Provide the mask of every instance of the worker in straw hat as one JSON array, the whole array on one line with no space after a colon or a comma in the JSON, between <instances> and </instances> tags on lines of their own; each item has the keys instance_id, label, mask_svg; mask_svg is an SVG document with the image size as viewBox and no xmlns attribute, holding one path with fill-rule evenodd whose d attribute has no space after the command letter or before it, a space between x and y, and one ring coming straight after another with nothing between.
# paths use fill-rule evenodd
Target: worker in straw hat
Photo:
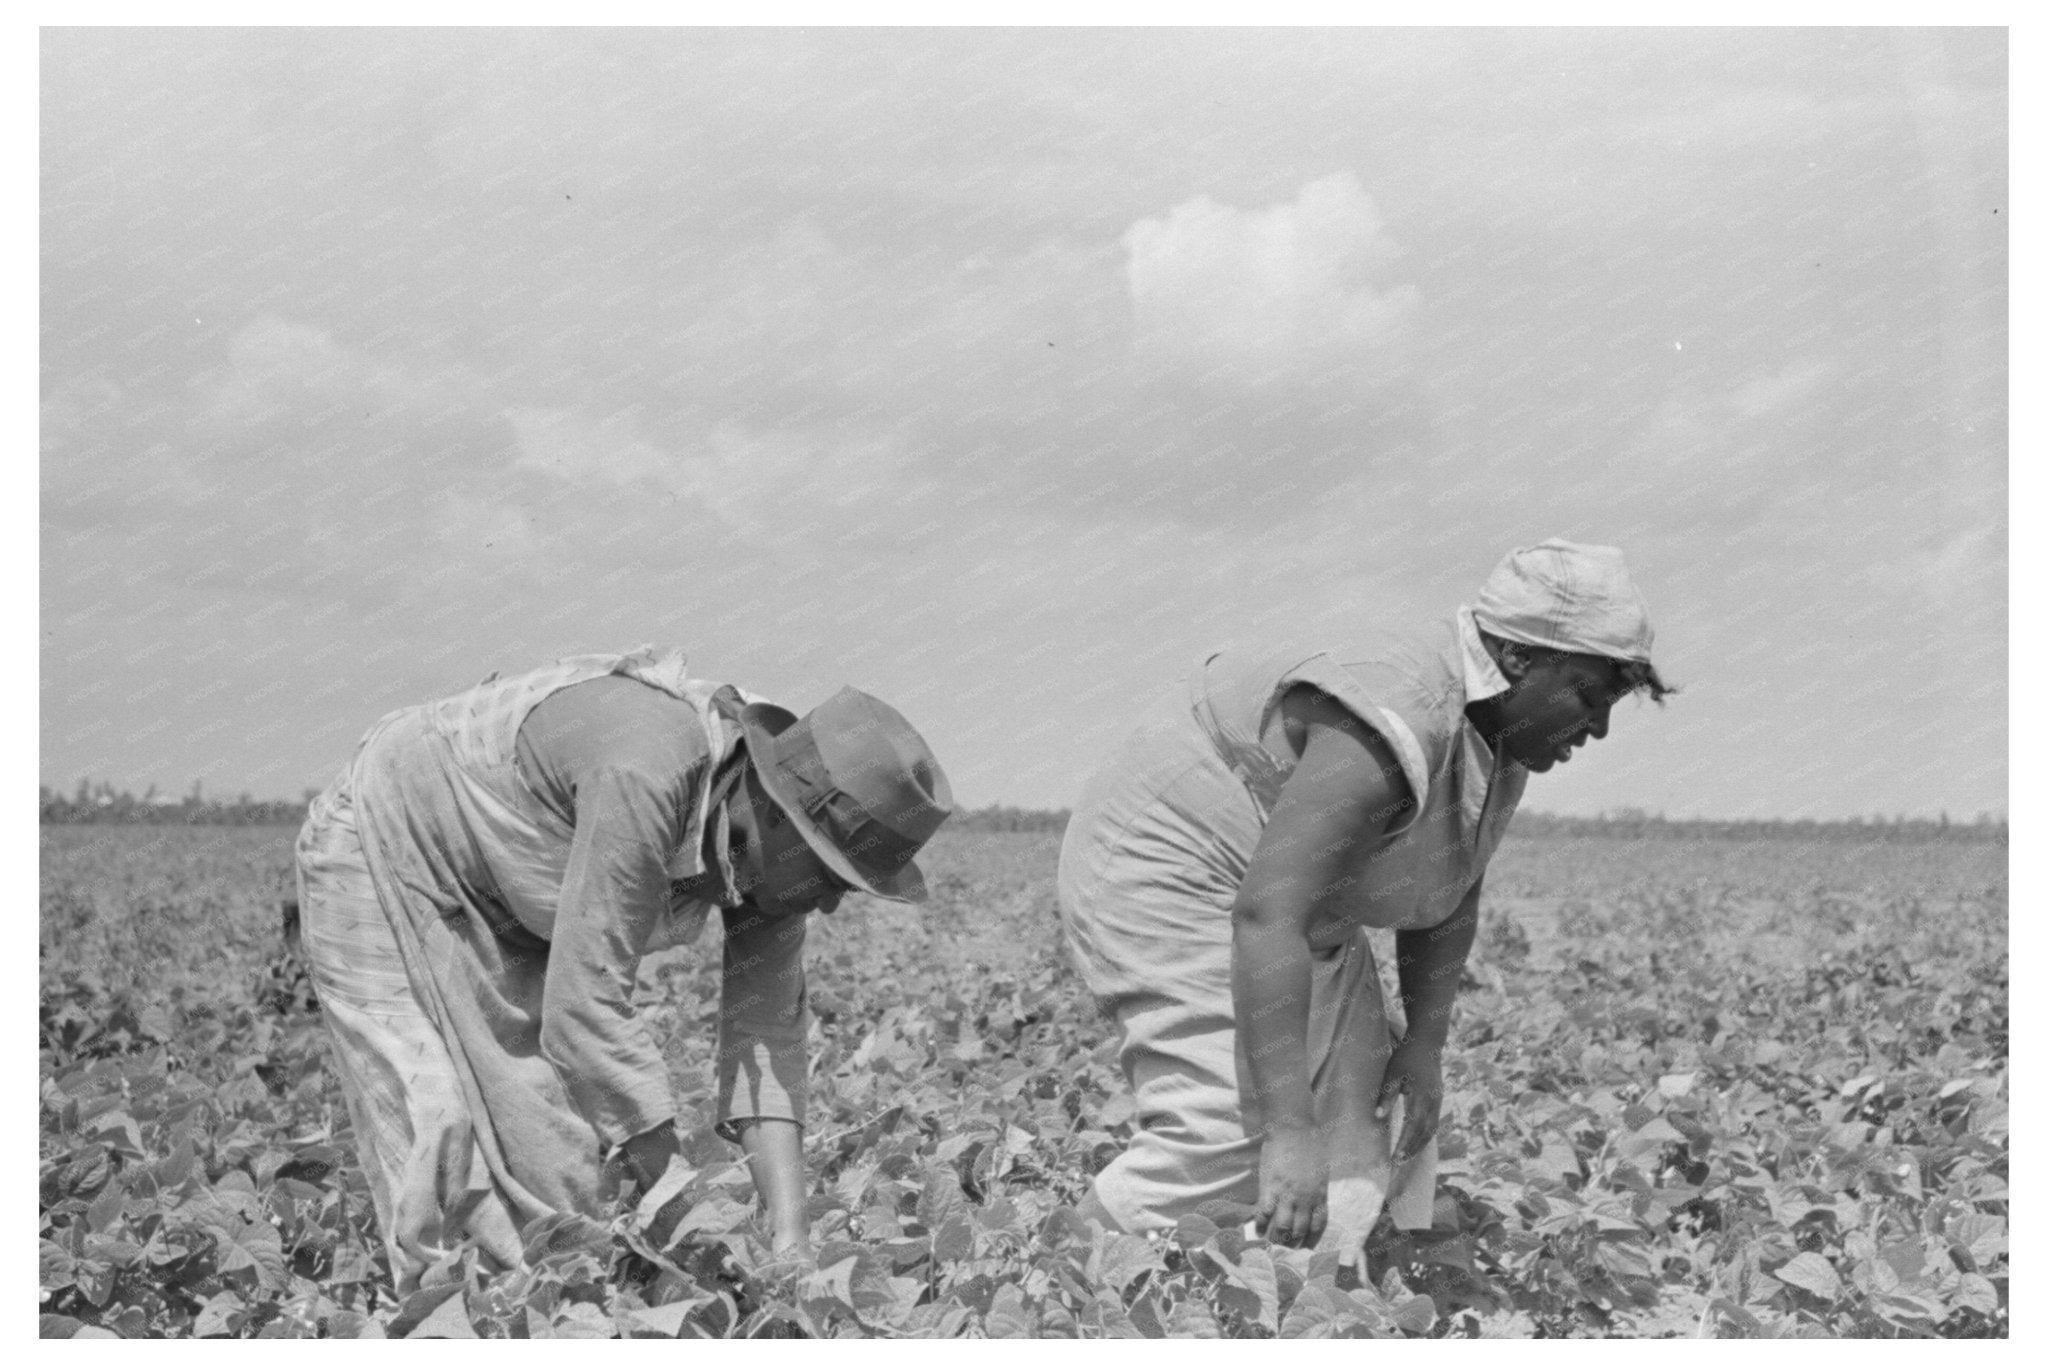
<instances>
[{"instance_id":1,"label":"worker in straw hat","mask_svg":"<svg viewBox=\"0 0 2048 1365\"><path fill-rule=\"evenodd\" d=\"M1349 1264L1384 1206L1404 1228L1430 1225L1444 1045L1460 970L1474 937L1482 876L1532 773L1546 773L1607 732L1611 705L1627 694L1668 692L1650 660L1652 629L1619 550L1554 540L1507 554L1470 605L1433 624L1369 636L1335 649L1212 654L1154 707L1087 785L1064 835L1058 896L1069 950L1102 1009L1121 1026L1120 1058L1138 1107L1131 1145L1098 1176L1081 1214L1125 1231L1170 1228L1187 1213L1242 1207L1276 1243L1335 1245ZM1366 929L1394 929L1406 1031L1391 1031Z\"/></svg>"},{"instance_id":2,"label":"worker in straw hat","mask_svg":"<svg viewBox=\"0 0 2048 1365\"><path fill-rule=\"evenodd\" d=\"M679 1150L675 1104L656 1042L632 1002L637 963L646 952L693 941L714 908L725 926L717 1063L716 1126L746 1150L775 1249L800 1255L808 1241L801 1142L807 1068L803 946L808 912L831 913L850 890L904 902L925 897L914 856L952 810L947 777L915 729L879 699L845 688L801 718L735 688L689 677L679 652L576 657L387 716L370 730L342 775L313 802L297 845L303 941L395 1280L402 1293L449 1272L467 1245L496 1267L520 1263L522 1226L549 1212L597 1213L622 1172L650 1192Z\"/></svg>"}]
</instances>

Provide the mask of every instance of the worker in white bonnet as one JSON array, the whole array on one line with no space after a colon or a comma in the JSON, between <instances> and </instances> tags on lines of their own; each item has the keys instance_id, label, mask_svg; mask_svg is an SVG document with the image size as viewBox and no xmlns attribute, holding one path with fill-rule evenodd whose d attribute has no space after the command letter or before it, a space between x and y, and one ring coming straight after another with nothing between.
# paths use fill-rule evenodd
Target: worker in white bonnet
<instances>
[{"instance_id":1,"label":"worker in white bonnet","mask_svg":"<svg viewBox=\"0 0 2048 1365\"><path fill-rule=\"evenodd\" d=\"M1064 835L1058 895L1069 949L1101 1008L1121 1026L1120 1058L1137 1103L1137 1130L1127 1150L1098 1175L1082 1216L1129 1231L1170 1228L1186 1213L1246 1207L1274 1242L1335 1245L1349 1264L1384 1206L1402 1228L1430 1225L1444 1049L1457 983L1477 925L1482 878L1531 773L1545 773L1606 732L1613 703L1638 691L1660 701L1669 690L1650 661L1652 626L1619 550L1552 539L1506 555L1472 602L1449 618L1318 648L1213 653L1156 703L1086 787ZM1366 929L1395 929L1405 1031L1390 1027Z\"/></svg>"}]
</instances>

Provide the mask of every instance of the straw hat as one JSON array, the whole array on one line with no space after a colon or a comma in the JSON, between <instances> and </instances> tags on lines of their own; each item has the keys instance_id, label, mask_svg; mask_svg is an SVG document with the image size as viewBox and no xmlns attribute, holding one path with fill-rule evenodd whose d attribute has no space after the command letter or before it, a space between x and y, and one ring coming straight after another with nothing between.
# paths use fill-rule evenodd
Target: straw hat
<instances>
[{"instance_id":1,"label":"straw hat","mask_svg":"<svg viewBox=\"0 0 2048 1365\"><path fill-rule=\"evenodd\" d=\"M949 782L927 744L903 716L878 698L845 687L800 719L781 707L761 702L743 707L739 713L751 762L769 796L789 815L808 844L835 874L851 885L887 899L915 902L926 898L925 880L912 859L953 810Z\"/></svg>"}]
</instances>

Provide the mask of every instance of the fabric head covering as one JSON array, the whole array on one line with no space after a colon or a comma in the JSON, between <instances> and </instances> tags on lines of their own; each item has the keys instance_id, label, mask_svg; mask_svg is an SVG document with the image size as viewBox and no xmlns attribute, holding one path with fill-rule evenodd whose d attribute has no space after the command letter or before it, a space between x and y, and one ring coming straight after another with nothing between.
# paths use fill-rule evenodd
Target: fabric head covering
<instances>
[{"instance_id":1,"label":"fabric head covering","mask_svg":"<svg viewBox=\"0 0 2048 1365\"><path fill-rule=\"evenodd\" d=\"M1629 576L1622 553L1618 548L1578 544L1554 537L1535 546L1516 549L1503 558L1486 581L1472 610L1479 627L1498 638L1534 646L1648 663L1653 636L1645 605Z\"/></svg>"}]
</instances>

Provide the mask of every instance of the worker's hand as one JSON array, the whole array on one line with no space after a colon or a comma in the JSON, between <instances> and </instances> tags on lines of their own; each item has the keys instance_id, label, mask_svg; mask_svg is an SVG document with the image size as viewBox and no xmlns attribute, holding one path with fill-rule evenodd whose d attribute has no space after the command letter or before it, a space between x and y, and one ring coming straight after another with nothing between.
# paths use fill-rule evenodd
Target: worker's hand
<instances>
[{"instance_id":1,"label":"worker's hand","mask_svg":"<svg viewBox=\"0 0 2048 1365\"><path fill-rule=\"evenodd\" d=\"M1443 1094L1441 1049L1430 1043L1416 1040L1412 1034L1397 1044L1387 1065L1375 1104L1375 1118L1384 1122L1395 1109L1396 1096L1405 1099L1406 1117L1393 1148L1394 1160L1405 1161L1420 1153L1434 1136L1439 1123Z\"/></svg>"},{"instance_id":2,"label":"worker's hand","mask_svg":"<svg viewBox=\"0 0 2048 1365\"><path fill-rule=\"evenodd\" d=\"M1310 1246L1320 1238L1326 1224L1329 1164L1323 1135L1314 1127L1292 1127L1270 1130L1261 1147L1259 1197L1255 1219L1257 1230L1271 1241L1286 1246Z\"/></svg>"}]
</instances>

